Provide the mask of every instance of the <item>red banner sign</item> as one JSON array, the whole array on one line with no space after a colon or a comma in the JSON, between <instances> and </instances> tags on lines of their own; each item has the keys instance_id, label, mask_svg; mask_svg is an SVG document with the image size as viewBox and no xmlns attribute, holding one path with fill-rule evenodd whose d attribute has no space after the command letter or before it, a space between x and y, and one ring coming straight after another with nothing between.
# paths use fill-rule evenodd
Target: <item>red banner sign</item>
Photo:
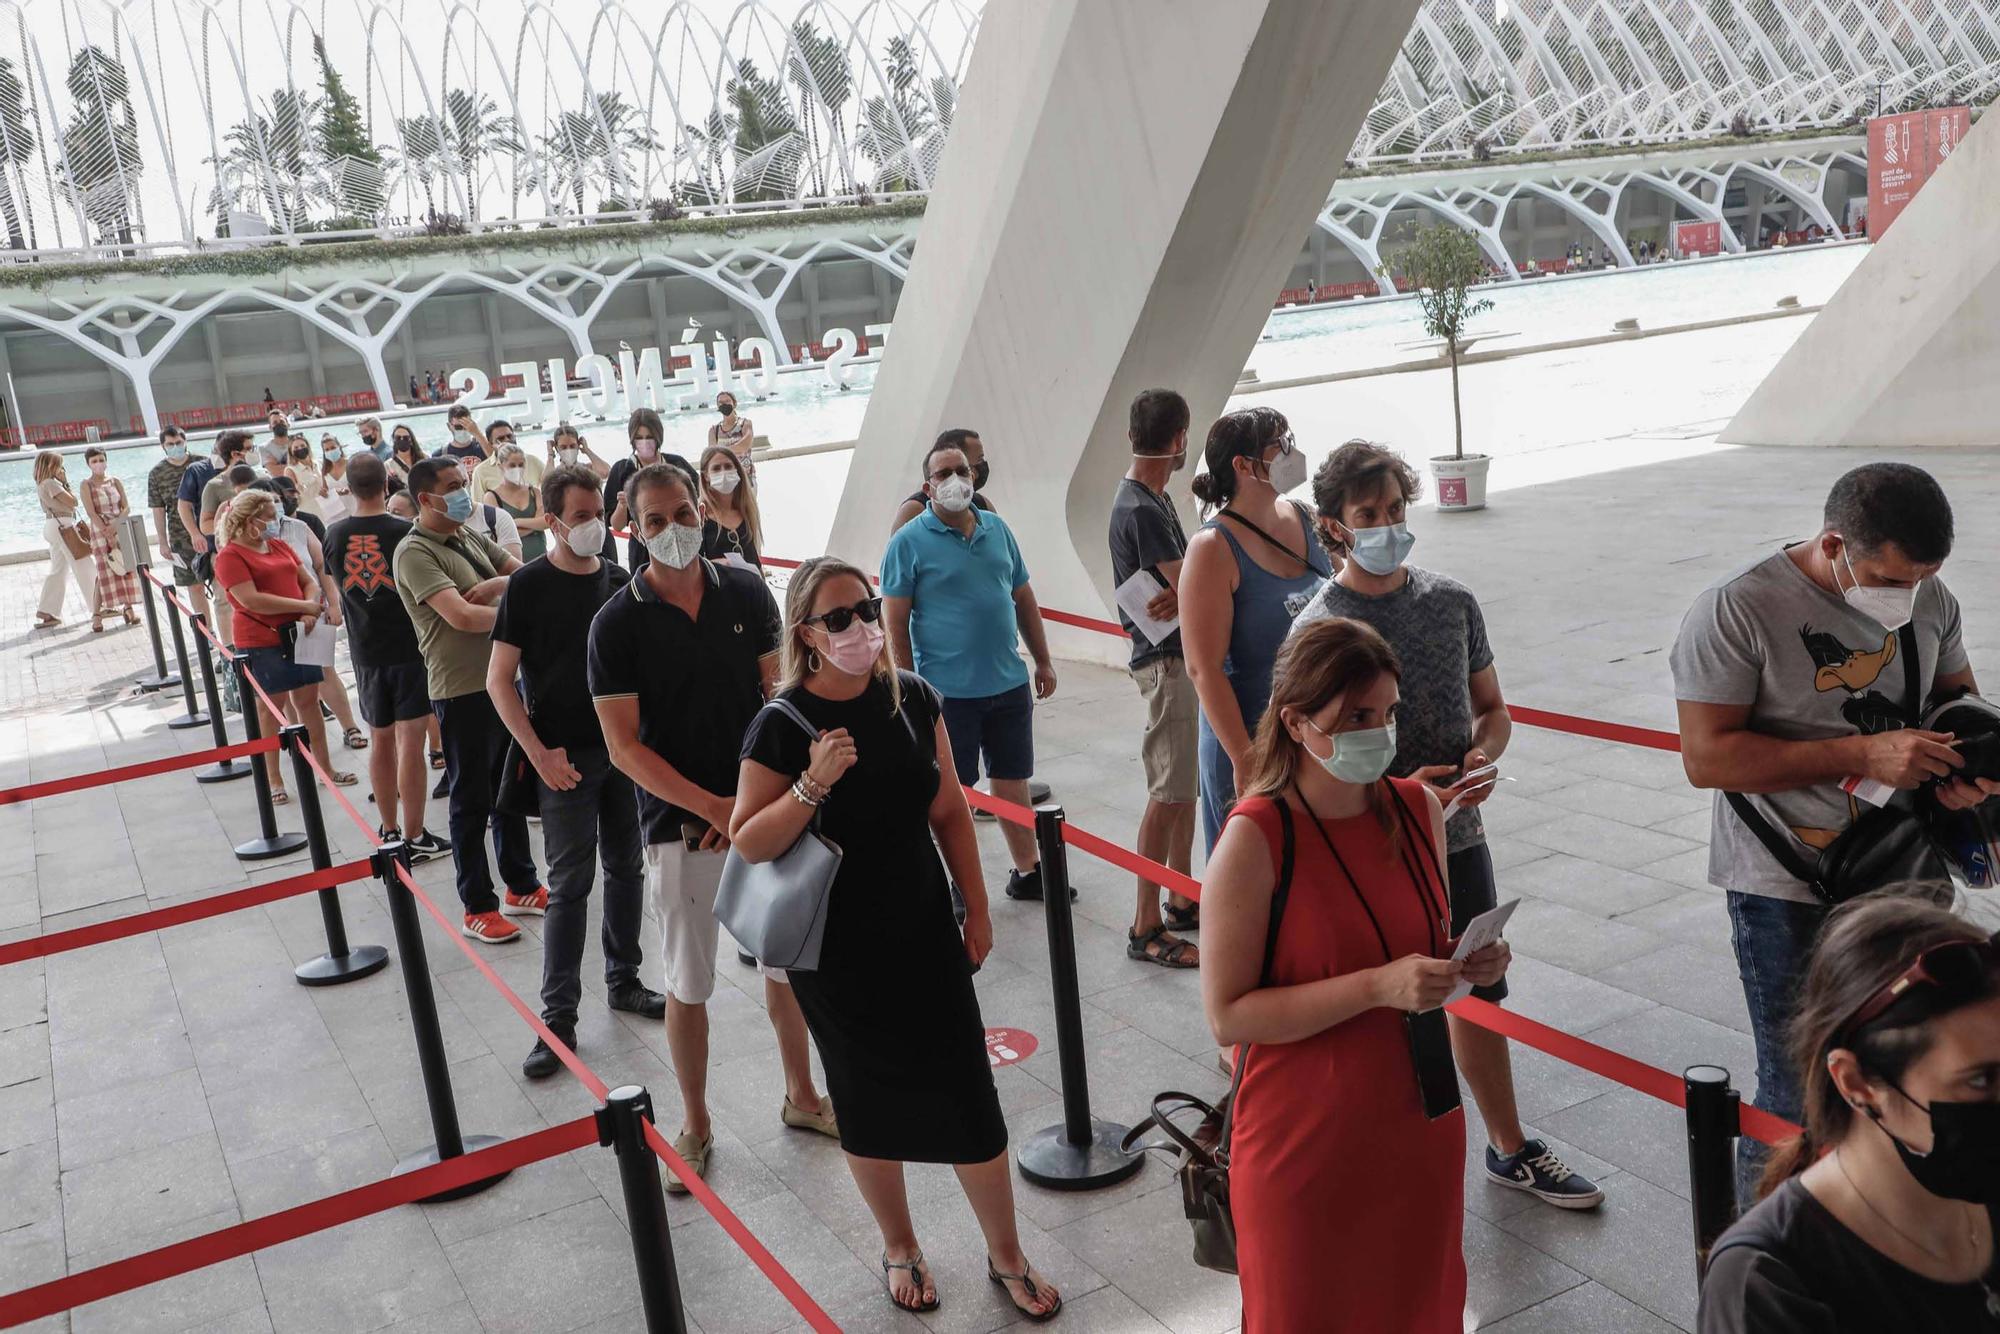
<instances>
[{"instance_id":1,"label":"red banner sign","mask_svg":"<svg viewBox=\"0 0 2000 1334\"><path fill-rule=\"evenodd\" d=\"M1684 221L1676 224L1674 240L1676 254L1681 257L1718 255L1722 252L1723 246L1720 221Z\"/></svg>"},{"instance_id":2,"label":"red banner sign","mask_svg":"<svg viewBox=\"0 0 2000 1334\"><path fill-rule=\"evenodd\" d=\"M1957 147L1971 127L1968 107L1952 107L1896 114L1873 119L1868 122L1868 166L1869 180L1867 222L1870 240L1879 240L1924 184Z\"/></svg>"}]
</instances>

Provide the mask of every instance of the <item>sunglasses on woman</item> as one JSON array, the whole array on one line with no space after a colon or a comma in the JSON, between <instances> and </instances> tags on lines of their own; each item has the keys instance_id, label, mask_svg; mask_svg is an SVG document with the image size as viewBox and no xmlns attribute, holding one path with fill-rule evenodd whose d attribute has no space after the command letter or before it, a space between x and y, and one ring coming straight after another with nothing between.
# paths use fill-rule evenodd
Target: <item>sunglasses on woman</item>
<instances>
[{"instance_id":1,"label":"sunglasses on woman","mask_svg":"<svg viewBox=\"0 0 2000 1334\"><path fill-rule=\"evenodd\" d=\"M1861 1006L1839 1031L1834 1046L1846 1045L1857 1031L1880 1017L1915 986L1929 986L1942 991L1948 1000L1971 999L1981 994L1989 987L1989 980L2000 973L2000 933L1983 941L1965 939L1946 942L1922 951L1906 969Z\"/></svg>"},{"instance_id":2,"label":"sunglasses on woman","mask_svg":"<svg viewBox=\"0 0 2000 1334\"><path fill-rule=\"evenodd\" d=\"M876 624L880 619L882 604L881 597L872 597L848 607L836 607L822 614L805 618L804 624L823 624L830 633L843 633L858 619L868 624Z\"/></svg>"}]
</instances>

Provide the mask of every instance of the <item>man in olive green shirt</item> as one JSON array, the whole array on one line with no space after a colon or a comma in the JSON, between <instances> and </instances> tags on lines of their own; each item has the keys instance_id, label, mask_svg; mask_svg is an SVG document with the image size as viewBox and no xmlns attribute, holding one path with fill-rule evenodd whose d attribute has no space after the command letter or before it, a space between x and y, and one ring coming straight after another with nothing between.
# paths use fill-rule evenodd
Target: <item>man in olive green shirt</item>
<instances>
[{"instance_id":1,"label":"man in olive green shirt","mask_svg":"<svg viewBox=\"0 0 2000 1334\"><path fill-rule=\"evenodd\" d=\"M415 627L446 760L450 826L457 886L464 910L463 933L488 944L514 940L521 934L507 917L545 914L547 899L532 858L524 818L493 809L510 736L485 690L491 632L507 578L521 563L489 539L464 527L474 508L464 472L453 458L430 458L412 467L406 485L418 508L413 530L395 547L393 581ZM505 894L496 898L485 850L485 834L489 824Z\"/></svg>"}]
</instances>

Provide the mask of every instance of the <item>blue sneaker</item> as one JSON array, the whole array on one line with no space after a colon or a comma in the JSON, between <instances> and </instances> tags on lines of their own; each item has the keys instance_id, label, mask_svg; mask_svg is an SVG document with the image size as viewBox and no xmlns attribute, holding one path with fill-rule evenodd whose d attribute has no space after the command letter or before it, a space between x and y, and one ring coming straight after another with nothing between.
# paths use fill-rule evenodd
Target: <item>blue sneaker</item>
<instances>
[{"instance_id":1,"label":"blue sneaker","mask_svg":"<svg viewBox=\"0 0 2000 1334\"><path fill-rule=\"evenodd\" d=\"M1485 1166L1489 1181L1498 1185L1527 1192L1547 1203L1563 1209L1584 1210L1596 1208L1604 1199L1603 1191L1587 1178L1567 1167L1543 1140L1527 1140L1518 1152L1502 1156L1490 1144L1485 1150Z\"/></svg>"}]
</instances>

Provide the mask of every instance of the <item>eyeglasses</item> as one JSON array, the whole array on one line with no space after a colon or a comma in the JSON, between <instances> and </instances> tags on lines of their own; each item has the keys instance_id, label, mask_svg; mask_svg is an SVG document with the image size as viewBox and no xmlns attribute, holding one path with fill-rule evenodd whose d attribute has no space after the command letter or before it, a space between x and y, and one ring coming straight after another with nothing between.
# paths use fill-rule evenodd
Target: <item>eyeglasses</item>
<instances>
[{"instance_id":1,"label":"eyeglasses","mask_svg":"<svg viewBox=\"0 0 2000 1334\"><path fill-rule=\"evenodd\" d=\"M858 619L866 624L877 624L880 618L882 605L882 598L875 597L866 599L849 607L836 607L822 614L805 618L804 625L821 624L831 633L843 633Z\"/></svg>"},{"instance_id":2,"label":"eyeglasses","mask_svg":"<svg viewBox=\"0 0 2000 1334\"><path fill-rule=\"evenodd\" d=\"M1994 975L2000 973L2000 933L1981 941L1963 939L1946 942L1922 951L1907 968L1860 1007L1838 1031L1833 1046L1846 1045L1859 1029L1879 1018L1915 986L1926 985L1939 989L1950 999L1969 999L1980 994Z\"/></svg>"}]
</instances>

